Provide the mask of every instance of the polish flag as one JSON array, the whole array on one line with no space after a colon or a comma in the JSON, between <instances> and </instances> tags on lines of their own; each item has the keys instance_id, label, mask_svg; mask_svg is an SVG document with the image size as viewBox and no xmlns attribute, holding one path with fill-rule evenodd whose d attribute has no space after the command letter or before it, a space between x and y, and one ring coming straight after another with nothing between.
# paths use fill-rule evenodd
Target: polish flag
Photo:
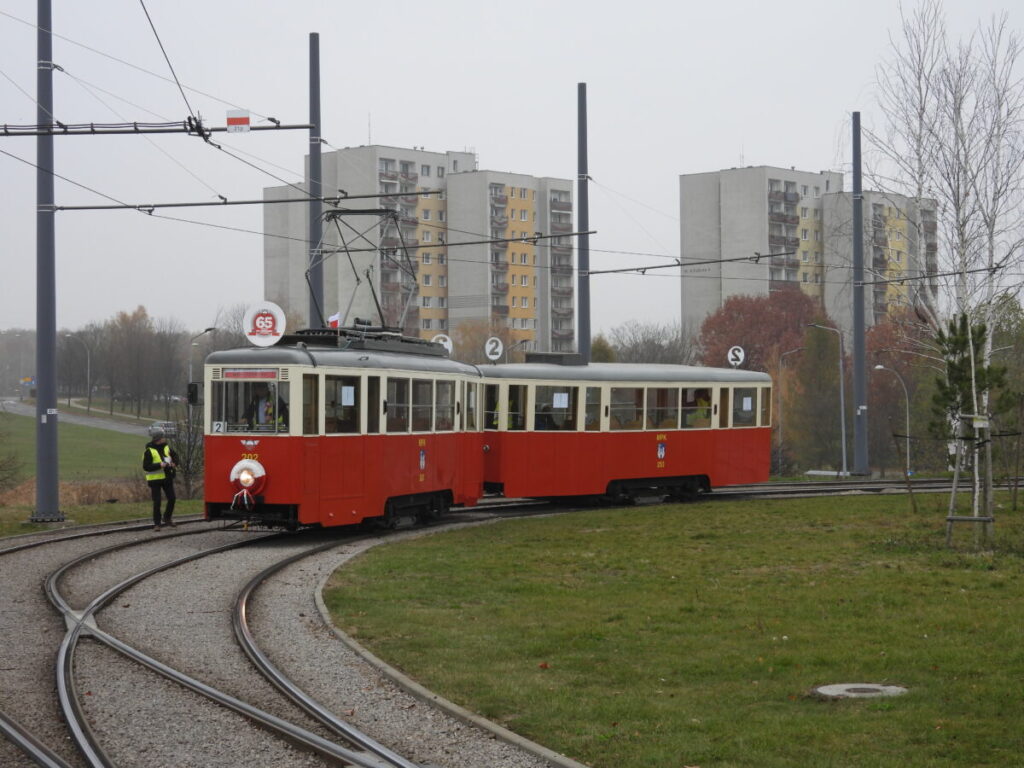
<instances>
[{"instance_id":1,"label":"polish flag","mask_svg":"<svg viewBox=\"0 0 1024 768\"><path fill-rule=\"evenodd\" d=\"M339 326L340 318L340 313L336 313L328 318L328 323L329 327L333 328L337 328Z\"/></svg>"}]
</instances>

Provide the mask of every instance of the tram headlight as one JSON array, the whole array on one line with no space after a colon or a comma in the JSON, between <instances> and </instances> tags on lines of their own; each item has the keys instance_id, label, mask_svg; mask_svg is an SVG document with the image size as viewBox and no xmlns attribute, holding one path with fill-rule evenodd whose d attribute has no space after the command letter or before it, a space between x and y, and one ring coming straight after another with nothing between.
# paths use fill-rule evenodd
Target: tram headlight
<instances>
[{"instance_id":1,"label":"tram headlight","mask_svg":"<svg viewBox=\"0 0 1024 768\"><path fill-rule=\"evenodd\" d=\"M266 470L260 462L252 459L243 459L233 466L229 474L229 479L239 491L246 491L250 494L255 494L261 491L267 480Z\"/></svg>"}]
</instances>

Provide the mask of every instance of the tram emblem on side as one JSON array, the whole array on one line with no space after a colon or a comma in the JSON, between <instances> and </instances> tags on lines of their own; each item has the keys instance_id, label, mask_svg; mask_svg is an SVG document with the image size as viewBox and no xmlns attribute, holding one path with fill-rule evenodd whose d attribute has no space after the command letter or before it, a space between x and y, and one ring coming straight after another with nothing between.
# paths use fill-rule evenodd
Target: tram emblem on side
<instances>
[{"instance_id":1,"label":"tram emblem on side","mask_svg":"<svg viewBox=\"0 0 1024 768\"><path fill-rule=\"evenodd\" d=\"M657 445L657 457L659 461L665 459L666 453L666 444L663 442L659 442Z\"/></svg>"}]
</instances>

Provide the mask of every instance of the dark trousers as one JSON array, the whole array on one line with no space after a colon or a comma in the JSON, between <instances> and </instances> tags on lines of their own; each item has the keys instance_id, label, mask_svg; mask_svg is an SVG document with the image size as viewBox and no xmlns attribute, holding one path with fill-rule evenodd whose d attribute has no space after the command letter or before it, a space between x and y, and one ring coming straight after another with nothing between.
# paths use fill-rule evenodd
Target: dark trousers
<instances>
[{"instance_id":1,"label":"dark trousers","mask_svg":"<svg viewBox=\"0 0 1024 768\"><path fill-rule=\"evenodd\" d=\"M161 489L167 500L166 508L164 513L163 520L166 524L170 522L175 504L176 498L173 479L166 476L163 480L148 481L151 492L153 504L153 517L154 525L161 525Z\"/></svg>"}]
</instances>

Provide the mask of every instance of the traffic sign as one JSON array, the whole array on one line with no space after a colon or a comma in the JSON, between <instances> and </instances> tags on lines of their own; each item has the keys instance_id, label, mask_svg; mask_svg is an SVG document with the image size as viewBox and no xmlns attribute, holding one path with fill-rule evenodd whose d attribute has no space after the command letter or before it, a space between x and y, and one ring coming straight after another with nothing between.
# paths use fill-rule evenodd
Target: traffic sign
<instances>
[{"instance_id":1,"label":"traffic sign","mask_svg":"<svg viewBox=\"0 0 1024 768\"><path fill-rule=\"evenodd\" d=\"M728 350L727 359L730 365L734 368L738 368L745 360L745 352L743 348L739 346L733 346Z\"/></svg>"},{"instance_id":2,"label":"traffic sign","mask_svg":"<svg viewBox=\"0 0 1024 768\"><path fill-rule=\"evenodd\" d=\"M437 334L430 340L434 343L438 343L444 346L450 356L453 351L453 343L450 337L444 334Z\"/></svg>"},{"instance_id":3,"label":"traffic sign","mask_svg":"<svg viewBox=\"0 0 1024 768\"><path fill-rule=\"evenodd\" d=\"M489 337L485 343L485 355L492 361L496 361L501 358L504 350L503 342L497 337Z\"/></svg>"}]
</instances>

